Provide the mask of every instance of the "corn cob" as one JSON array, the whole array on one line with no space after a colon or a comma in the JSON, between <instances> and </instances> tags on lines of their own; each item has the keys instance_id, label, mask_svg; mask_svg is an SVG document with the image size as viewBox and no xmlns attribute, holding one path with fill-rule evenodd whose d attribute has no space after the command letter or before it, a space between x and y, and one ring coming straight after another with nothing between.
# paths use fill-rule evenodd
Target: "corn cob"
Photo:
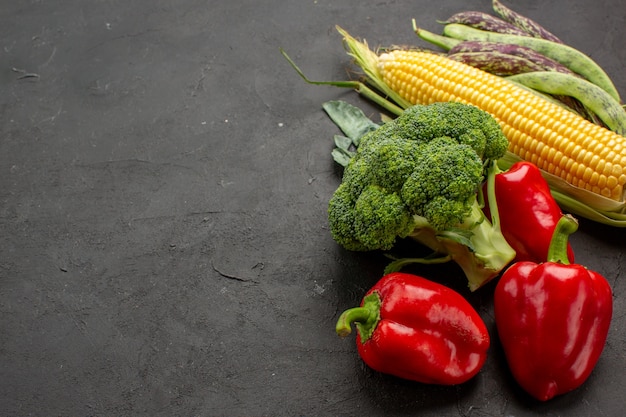
<instances>
[{"instance_id":1,"label":"corn cob","mask_svg":"<svg viewBox=\"0 0 626 417\"><path fill-rule=\"evenodd\" d=\"M417 104L428 104L439 101L458 101L476 106L489 112L499 123L510 142L509 151L523 159L533 162L546 172L560 178L573 186L618 202L624 202L624 186L626 182L626 138L592 123L577 115L521 87L502 78L434 53L398 50L385 53L379 56L368 48L366 43L360 43L340 29L346 38L350 53L364 70L370 82L402 106Z\"/></svg>"}]
</instances>

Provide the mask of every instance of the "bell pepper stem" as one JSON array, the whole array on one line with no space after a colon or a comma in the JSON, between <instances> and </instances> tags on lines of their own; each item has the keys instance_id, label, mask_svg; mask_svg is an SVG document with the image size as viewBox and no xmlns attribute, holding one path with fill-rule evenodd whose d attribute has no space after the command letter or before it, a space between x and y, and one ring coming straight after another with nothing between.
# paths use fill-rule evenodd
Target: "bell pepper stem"
<instances>
[{"instance_id":1,"label":"bell pepper stem","mask_svg":"<svg viewBox=\"0 0 626 417\"><path fill-rule=\"evenodd\" d=\"M351 324L356 323L357 329L361 338L361 342L364 343L370 338L380 318L380 313L381 299L377 292L372 293L364 298L362 306L349 309L343 312L338 319L336 326L336 333L341 337L347 337L351 332Z\"/></svg>"},{"instance_id":2,"label":"bell pepper stem","mask_svg":"<svg viewBox=\"0 0 626 417\"><path fill-rule=\"evenodd\" d=\"M564 214L556 225L550 244L548 252L548 262L553 262L567 265L569 264L568 253L567 254L569 236L578 230L578 222L576 218L569 214Z\"/></svg>"},{"instance_id":3,"label":"bell pepper stem","mask_svg":"<svg viewBox=\"0 0 626 417\"><path fill-rule=\"evenodd\" d=\"M347 310L342 313L338 321L336 326L336 330L337 334L341 337L345 337L352 333L351 324L354 322L367 322L370 316L370 310L365 307L356 307Z\"/></svg>"}]
</instances>

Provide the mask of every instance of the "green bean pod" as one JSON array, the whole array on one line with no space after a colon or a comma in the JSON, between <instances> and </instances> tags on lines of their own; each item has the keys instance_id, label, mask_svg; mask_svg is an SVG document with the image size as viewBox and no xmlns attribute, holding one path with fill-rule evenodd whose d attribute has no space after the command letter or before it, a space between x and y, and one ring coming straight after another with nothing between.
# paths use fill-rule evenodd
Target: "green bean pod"
<instances>
[{"instance_id":1,"label":"green bean pod","mask_svg":"<svg viewBox=\"0 0 626 417\"><path fill-rule=\"evenodd\" d=\"M438 21L443 24L457 23L464 24L479 29L499 33L513 34L523 36L530 36L525 31L510 23L504 20L486 13L477 11L464 11L453 15L444 21Z\"/></svg>"},{"instance_id":2,"label":"green bean pod","mask_svg":"<svg viewBox=\"0 0 626 417\"><path fill-rule=\"evenodd\" d=\"M413 29L416 35L423 40L441 48L447 51L459 44L462 43L462 40L456 39L450 37L437 34L424 29L417 26L415 20L413 20Z\"/></svg>"},{"instance_id":3,"label":"green bean pod","mask_svg":"<svg viewBox=\"0 0 626 417\"><path fill-rule=\"evenodd\" d=\"M531 36L548 40L559 43L563 43L558 37L547 30L542 26L533 20L518 13L508 8L497 0L492 1L493 10L504 20L517 27Z\"/></svg>"},{"instance_id":4,"label":"green bean pod","mask_svg":"<svg viewBox=\"0 0 626 417\"><path fill-rule=\"evenodd\" d=\"M580 51L569 46L544 39L522 36L495 33L473 28L465 25L457 24L449 24L444 27L444 35L450 37L466 41L472 40L477 41L485 41L514 44L524 46L532 49L562 64L603 89L613 97L617 102L621 101L618 92L610 78L602 68L594 61L589 57Z\"/></svg>"},{"instance_id":5,"label":"green bean pod","mask_svg":"<svg viewBox=\"0 0 626 417\"><path fill-rule=\"evenodd\" d=\"M532 72L514 75L507 77L507 79L544 93L556 95L564 95L576 98L591 111L596 114L609 129L623 136L626 135L626 112L624 108L602 89L595 85L579 77L561 73L549 71L543 71L541 72Z\"/></svg>"}]
</instances>

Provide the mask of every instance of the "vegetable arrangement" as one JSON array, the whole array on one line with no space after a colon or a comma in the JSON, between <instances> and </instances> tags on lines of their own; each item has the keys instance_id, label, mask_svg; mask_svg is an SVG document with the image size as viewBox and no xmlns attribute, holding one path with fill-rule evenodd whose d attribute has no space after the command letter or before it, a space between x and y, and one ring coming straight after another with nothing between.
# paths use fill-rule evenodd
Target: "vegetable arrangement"
<instances>
[{"instance_id":1,"label":"vegetable arrangement","mask_svg":"<svg viewBox=\"0 0 626 417\"><path fill-rule=\"evenodd\" d=\"M554 190L572 198L579 194L578 201L590 209L600 211L604 209L624 209L624 186L626 179L626 138L614 132L588 121L580 116L505 79L440 55L424 52L396 50L378 56L368 49L366 44L358 42L344 33L351 52L368 77L378 77L376 83L386 87L388 96L405 108L415 104L427 104L440 101L458 101L477 106L491 113L499 122L510 143L509 148L512 158L519 158L532 162L550 174L548 178ZM626 219L626 215L615 212L615 217ZM573 207L565 206L571 212Z\"/></svg>"},{"instance_id":2,"label":"vegetable arrangement","mask_svg":"<svg viewBox=\"0 0 626 417\"><path fill-rule=\"evenodd\" d=\"M555 198L563 209L582 217L617 227L626 227L625 185L626 181L626 114L614 85L603 69L581 52L560 42L534 36L549 36L535 24L507 10L495 0L494 9L510 20L511 24L527 32L527 36L483 30L461 23L445 23L442 36L415 27L418 36L448 51L471 42L468 52L490 64L499 63L512 68L506 77L489 67L482 69L476 61L460 62L459 58L442 52L401 49L390 50L380 55L369 49L367 43L358 41L339 27L349 53L364 73L364 81L317 82L308 80L291 60L293 65L308 82L354 88L395 115L414 104L428 104L441 101L455 101L474 105L490 113L498 121L510 143L507 154L497 162L504 169L522 159L537 165L548 182ZM526 61L552 62L559 68L565 67L569 74L548 66L539 71L515 64L519 50L533 51L533 58L525 58Z\"/></svg>"},{"instance_id":3,"label":"vegetable arrangement","mask_svg":"<svg viewBox=\"0 0 626 417\"><path fill-rule=\"evenodd\" d=\"M495 120L487 113L475 107L453 102L410 107L397 118L366 134L359 141L358 150L345 169L342 182L330 200L328 211L330 230L334 239L347 249L364 251L392 249L397 238L409 237L432 249L435 254L425 262L454 260L463 270L469 282L470 289L475 290L496 276L515 256L515 252L507 242L499 227L496 198L491 185L497 167L493 161L504 154L508 143ZM487 175L488 197L495 208L488 220L480 206L477 193Z\"/></svg>"},{"instance_id":4,"label":"vegetable arrangement","mask_svg":"<svg viewBox=\"0 0 626 417\"><path fill-rule=\"evenodd\" d=\"M397 117L378 124L366 117L361 110L342 101L327 102L322 107L346 136L336 135L332 158L344 167L343 178L328 204L329 229L335 241L350 251L390 251L399 239L411 239L432 250L429 256L395 259L385 268L382 279L367 292L360 305L340 315L335 331L344 338L356 322L358 354L371 369L420 382L447 385L463 383L475 376L484 364L491 339L481 318L460 293L423 277L399 272L408 264L456 262L473 292L495 279L494 308L498 336L515 381L532 396L542 402L580 387L591 374L605 345L612 316L612 290L605 277L577 263L567 237L578 229L577 219L567 212L615 227L626 227L626 113L609 75L586 55L568 46L537 23L493 0L493 9L499 17L472 11L458 13L444 21L443 36L413 27L419 37L441 48L446 52L394 49L378 54L340 28L347 50L364 73L364 81L309 81L291 59L281 50L294 69L309 83L353 88Z\"/></svg>"}]
</instances>

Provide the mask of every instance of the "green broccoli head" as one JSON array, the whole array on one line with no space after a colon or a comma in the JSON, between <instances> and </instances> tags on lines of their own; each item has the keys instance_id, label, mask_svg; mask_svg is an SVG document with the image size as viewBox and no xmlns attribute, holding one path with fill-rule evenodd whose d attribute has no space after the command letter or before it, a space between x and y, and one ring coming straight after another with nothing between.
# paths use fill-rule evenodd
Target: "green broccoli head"
<instances>
[{"instance_id":1,"label":"green broccoli head","mask_svg":"<svg viewBox=\"0 0 626 417\"><path fill-rule=\"evenodd\" d=\"M423 145L416 157L413 171L404 184L401 191L402 199L412 213L426 218L434 229L443 230L459 224L470 212L477 192L483 179L483 163L477 153L468 144L461 144L449 137L434 138L433 140Z\"/></svg>"},{"instance_id":2,"label":"green broccoli head","mask_svg":"<svg viewBox=\"0 0 626 417\"><path fill-rule=\"evenodd\" d=\"M425 219L434 230L441 231L462 225L476 201L476 195L483 181L485 160L505 153L508 143L496 121L487 113L473 106L452 102L410 107L401 116L362 136L356 153L345 169L342 182L329 203L329 219L331 232L335 240L347 249L358 250L391 249L397 238L410 236L418 218Z\"/></svg>"},{"instance_id":3,"label":"green broccoli head","mask_svg":"<svg viewBox=\"0 0 626 417\"><path fill-rule=\"evenodd\" d=\"M496 121L487 113L473 106L451 102L409 108L401 116L362 136L356 151L345 168L342 182L330 199L328 213L331 234L337 242L348 250L363 251L392 249L397 238L410 237L444 256L431 258L426 261L453 260L464 270L472 291L494 277L514 258L515 253L501 233L496 209L491 222L485 216L478 203L477 195L486 177L492 185L497 168L495 160L505 154L508 143ZM487 197L491 207L497 207L494 188L487 185ZM408 260L398 260L395 265L404 265Z\"/></svg>"},{"instance_id":4,"label":"green broccoli head","mask_svg":"<svg viewBox=\"0 0 626 417\"><path fill-rule=\"evenodd\" d=\"M456 102L440 102L427 105L419 105L410 107L391 123L386 123L376 130L363 137L362 141L366 143L381 137L393 137L408 140L413 140L423 143L439 137L446 136L453 138L458 142L470 145L483 160L492 160L500 158L506 153L508 142L496 120L488 113L474 106Z\"/></svg>"},{"instance_id":5,"label":"green broccoli head","mask_svg":"<svg viewBox=\"0 0 626 417\"><path fill-rule=\"evenodd\" d=\"M379 249L387 250L392 248L397 238L407 237L414 230L416 216L425 218L433 229L442 230L460 224L470 212L477 191L483 179L483 162L469 145L461 144L449 137L440 137L424 143L391 138L384 138L370 142L358 151L345 169L343 180L331 199L328 212L331 233L334 239L347 249L363 251Z\"/></svg>"}]
</instances>

